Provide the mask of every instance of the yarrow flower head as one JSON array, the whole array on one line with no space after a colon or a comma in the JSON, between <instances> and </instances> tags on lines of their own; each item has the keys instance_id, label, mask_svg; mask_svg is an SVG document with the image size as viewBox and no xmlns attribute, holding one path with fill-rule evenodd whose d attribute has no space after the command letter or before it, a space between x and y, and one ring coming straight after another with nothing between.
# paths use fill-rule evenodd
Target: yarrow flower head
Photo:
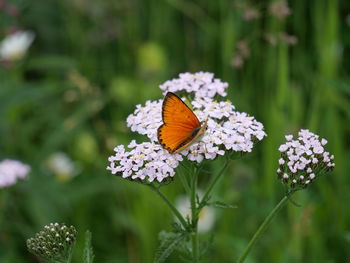
<instances>
[{"instance_id":1,"label":"yarrow flower head","mask_svg":"<svg viewBox=\"0 0 350 263\"><path fill-rule=\"evenodd\" d=\"M2 188L10 186L16 183L18 179L22 179L26 177L30 171L30 167L27 165L20 162L21 161L13 160L6 159L0 162L0 188Z\"/></svg>"},{"instance_id":2,"label":"yarrow flower head","mask_svg":"<svg viewBox=\"0 0 350 263\"><path fill-rule=\"evenodd\" d=\"M160 182L165 178L174 176L175 172L174 170L184 158L199 163L206 159L214 159L219 156L231 152L251 152L255 142L263 139L266 135L262 124L246 113L235 111L235 107L230 101L216 100L213 98L216 93L226 95L221 81L217 79L213 79L213 73L206 73L201 72L193 74L187 73L180 74L182 80L177 79L167 82L160 86L164 92L184 90L190 92L194 92L193 101L187 101L183 99L190 107L201 122L204 122L207 118L207 128L201 139L180 152L173 154L168 153L158 142L157 135L157 130L162 124L162 106L163 100L151 101L147 101L144 106L137 104L135 112L127 117L127 125L133 131L146 136L151 141L138 144L133 140L129 146L132 151L126 151L125 146L119 146L114 149L116 155L109 157L110 164L106 169L111 170L112 174L120 174L123 178L156 180ZM221 86L223 89L208 88L213 81L217 87ZM203 79L200 86L199 75ZM192 90L188 89L192 86Z\"/></svg>"},{"instance_id":3,"label":"yarrow flower head","mask_svg":"<svg viewBox=\"0 0 350 263\"><path fill-rule=\"evenodd\" d=\"M335 167L334 159L334 155L330 155L330 153L325 151L324 147L327 143L327 140L318 138L319 136L307 130L301 129L298 134L298 138L293 140L293 135L289 135L285 136L287 141L278 148L281 153L281 157L279 160L279 167L277 170L278 178L291 189L299 189L304 188L311 184L318 176L325 172L331 171Z\"/></svg>"},{"instance_id":4,"label":"yarrow flower head","mask_svg":"<svg viewBox=\"0 0 350 263\"><path fill-rule=\"evenodd\" d=\"M216 95L225 96L227 95L226 89L228 88L228 83L222 82L218 79L215 79L213 73L205 72L198 72L193 74L191 73L183 73L179 74L179 78L174 79L167 81L159 86L162 91L164 96L168 92L177 92L184 91L187 93L194 93L196 97L208 98L212 98Z\"/></svg>"},{"instance_id":5,"label":"yarrow flower head","mask_svg":"<svg viewBox=\"0 0 350 263\"><path fill-rule=\"evenodd\" d=\"M74 226L67 226L62 223L51 223L45 226L43 230L36 234L33 238L29 238L27 241L27 247L30 252L49 261L60 262L66 262L70 255L76 238L77 232Z\"/></svg>"}]
</instances>

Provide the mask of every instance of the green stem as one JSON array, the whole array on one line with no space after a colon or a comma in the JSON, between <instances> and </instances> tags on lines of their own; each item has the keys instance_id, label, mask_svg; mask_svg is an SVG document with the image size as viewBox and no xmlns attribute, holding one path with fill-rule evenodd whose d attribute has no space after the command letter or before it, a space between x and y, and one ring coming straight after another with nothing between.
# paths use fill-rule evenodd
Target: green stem
<instances>
[{"instance_id":1,"label":"green stem","mask_svg":"<svg viewBox=\"0 0 350 263\"><path fill-rule=\"evenodd\" d=\"M229 160L226 160L225 164L222 168L218 174L212 181L206 191L202 199L201 198L200 207L204 206L203 205L203 202L207 200L213 188L221 177L228 166L229 164Z\"/></svg>"},{"instance_id":2,"label":"green stem","mask_svg":"<svg viewBox=\"0 0 350 263\"><path fill-rule=\"evenodd\" d=\"M175 215L181 223L184 228L187 229L188 229L188 225L186 221L179 211L175 208L162 192L160 192L160 190L152 184L148 184L149 187L160 196L163 201L165 202Z\"/></svg>"},{"instance_id":3,"label":"green stem","mask_svg":"<svg viewBox=\"0 0 350 263\"><path fill-rule=\"evenodd\" d=\"M182 184L187 194L190 196L191 190L187 179L185 174L181 172L178 173L178 177L179 177ZM184 167L188 172L188 168L184 166L181 167ZM181 162L180 163L181 165Z\"/></svg>"},{"instance_id":4,"label":"green stem","mask_svg":"<svg viewBox=\"0 0 350 263\"><path fill-rule=\"evenodd\" d=\"M198 214L196 202L197 184L198 174L198 170L193 172L191 187L191 207L192 217L191 215L192 221L192 232L191 236L192 246L192 250L193 262L195 263L199 262L199 250L198 229Z\"/></svg>"},{"instance_id":5,"label":"green stem","mask_svg":"<svg viewBox=\"0 0 350 263\"><path fill-rule=\"evenodd\" d=\"M269 224L273 218L282 207L286 204L289 199L289 197L288 196L284 196L281 200L270 213L265 219L256 232L248 244L244 251L239 258L237 262L237 263L241 263L244 262L245 259L249 253L253 246L264 231Z\"/></svg>"}]
</instances>

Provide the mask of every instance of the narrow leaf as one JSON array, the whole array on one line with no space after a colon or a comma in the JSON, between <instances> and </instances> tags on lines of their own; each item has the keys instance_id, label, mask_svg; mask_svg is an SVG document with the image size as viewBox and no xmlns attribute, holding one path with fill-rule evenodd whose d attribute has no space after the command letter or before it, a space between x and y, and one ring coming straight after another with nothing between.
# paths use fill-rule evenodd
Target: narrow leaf
<instances>
[{"instance_id":1,"label":"narrow leaf","mask_svg":"<svg viewBox=\"0 0 350 263\"><path fill-rule=\"evenodd\" d=\"M223 202L219 201L214 201L216 202L211 202L207 204L210 206L211 206L219 208L225 208L225 209L227 208L234 209L238 207L235 205L227 204Z\"/></svg>"}]
</instances>

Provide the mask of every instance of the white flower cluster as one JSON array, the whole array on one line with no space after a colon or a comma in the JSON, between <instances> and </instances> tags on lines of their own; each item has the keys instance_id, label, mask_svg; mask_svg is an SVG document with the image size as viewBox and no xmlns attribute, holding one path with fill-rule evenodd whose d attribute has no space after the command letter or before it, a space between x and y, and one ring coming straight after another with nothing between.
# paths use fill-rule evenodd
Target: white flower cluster
<instances>
[{"instance_id":1,"label":"white flower cluster","mask_svg":"<svg viewBox=\"0 0 350 263\"><path fill-rule=\"evenodd\" d=\"M129 115L127 119L127 125L133 131L146 136L150 139L151 143L147 143L137 144L133 141L129 146L132 150L126 153L124 146L119 146L115 148L115 155L109 158L110 165L107 169L111 170L113 174L120 173L122 177L134 179L138 178L143 179L162 181L166 177L175 175L174 169L185 155L188 160L199 163L206 159L215 159L217 156L222 155L229 151L242 152L251 152L255 142L263 139L266 135L262 124L246 114L235 111L234 105L229 101L216 101L211 96L203 97L200 95L197 96L198 90L191 90L196 92L194 100L190 102L194 112L200 121L203 122L208 118L207 128L199 142L195 142L185 149L175 154L170 154L162 148L157 139L157 130L162 124L162 100L154 101L147 101L145 106L137 105L136 109L133 114ZM192 82L195 87L200 75L208 83L214 76L210 73L200 73L190 74L197 77ZM189 73L179 74L185 79L190 79Z\"/></svg>"},{"instance_id":2,"label":"white flower cluster","mask_svg":"<svg viewBox=\"0 0 350 263\"><path fill-rule=\"evenodd\" d=\"M163 90L163 96L168 92L175 92L184 91L188 93L194 92L195 97L209 98L213 98L217 94L222 96L226 96L227 94L226 90L229 83L223 82L219 79L215 79L213 73L205 72L198 72L196 73L183 73L179 74L179 78L174 79L167 81L161 85L160 84L160 89Z\"/></svg>"},{"instance_id":3,"label":"white flower cluster","mask_svg":"<svg viewBox=\"0 0 350 263\"><path fill-rule=\"evenodd\" d=\"M22 179L26 177L30 170L29 166L20 162L16 160L12 160L6 159L0 162L0 188L2 188L10 186L16 183L18 179Z\"/></svg>"},{"instance_id":4,"label":"white flower cluster","mask_svg":"<svg viewBox=\"0 0 350 263\"><path fill-rule=\"evenodd\" d=\"M161 183L165 177L173 177L175 173L174 169L179 165L179 161L182 161L182 156L178 154L170 154L158 144L147 142L137 144L134 139L128 146L132 151L127 152L122 144L114 149L116 155L109 157L110 166L106 168L114 174L119 174L124 178L139 179L143 180L146 179L150 182L156 180Z\"/></svg>"},{"instance_id":5,"label":"white flower cluster","mask_svg":"<svg viewBox=\"0 0 350 263\"><path fill-rule=\"evenodd\" d=\"M162 99L157 101L147 101L145 106L138 104L134 113L127 117L127 126L130 127L131 131L136 132L140 134L145 135L153 141L157 141L157 128L161 125L162 121L162 117L161 113L162 109Z\"/></svg>"},{"instance_id":6,"label":"white flower cluster","mask_svg":"<svg viewBox=\"0 0 350 263\"><path fill-rule=\"evenodd\" d=\"M279 151L281 152L281 157L279 160L279 167L277 170L278 178L282 180L282 182L288 185L292 188L301 187L305 187L311 183L320 173L329 171L333 169L335 165L334 161L334 156L325 151L324 147L327 143L327 140L323 139L320 140L319 136L307 130L300 130L298 134L300 136L294 141L292 135L285 136L287 142L279 147Z\"/></svg>"},{"instance_id":7,"label":"white flower cluster","mask_svg":"<svg viewBox=\"0 0 350 263\"><path fill-rule=\"evenodd\" d=\"M263 139L266 135L263 129L263 125L245 113L234 111L234 107L231 102L227 101L218 102L208 98L199 98L192 101L194 112L201 122L208 118L207 128L201 140L197 143L193 143L189 148L180 152L185 156L192 161L200 162L204 159L214 159L219 155L224 155L225 150L229 150L247 152L251 152L255 141ZM162 123L161 113L162 101L147 101L145 106L138 105L134 113L127 118L127 125L133 131L146 136L153 142L157 142L157 129Z\"/></svg>"}]
</instances>

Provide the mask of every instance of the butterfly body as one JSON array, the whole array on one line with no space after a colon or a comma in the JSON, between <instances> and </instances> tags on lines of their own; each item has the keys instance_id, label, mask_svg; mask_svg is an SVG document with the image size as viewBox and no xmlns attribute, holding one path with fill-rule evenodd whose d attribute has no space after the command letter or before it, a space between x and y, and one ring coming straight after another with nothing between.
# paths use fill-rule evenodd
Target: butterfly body
<instances>
[{"instance_id":1,"label":"butterfly body","mask_svg":"<svg viewBox=\"0 0 350 263\"><path fill-rule=\"evenodd\" d=\"M159 143L166 149L171 153L175 153L180 151L187 147L197 140L203 135L207 125L207 119L202 126L197 117L187 105L176 95L174 93L168 92L165 97L163 102L162 111L162 119L164 123L159 127L157 132L158 138Z\"/></svg>"}]
</instances>

